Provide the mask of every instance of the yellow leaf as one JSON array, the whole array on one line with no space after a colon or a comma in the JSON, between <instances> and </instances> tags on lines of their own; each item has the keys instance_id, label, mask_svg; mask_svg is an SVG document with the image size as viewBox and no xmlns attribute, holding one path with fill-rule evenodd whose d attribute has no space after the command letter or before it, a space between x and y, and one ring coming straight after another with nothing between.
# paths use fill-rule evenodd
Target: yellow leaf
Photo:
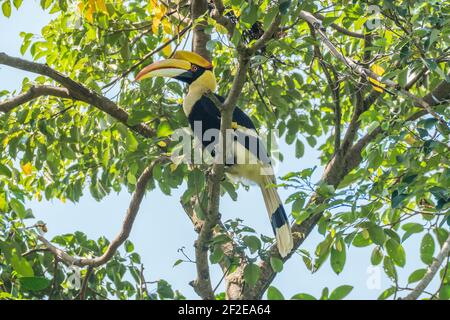
<instances>
[{"instance_id":1,"label":"yellow leaf","mask_svg":"<svg viewBox=\"0 0 450 320\"><path fill-rule=\"evenodd\" d=\"M168 56L169 58L172 53L172 49L170 44L166 46L162 49L162 52L163 56L167 58ZM167 39L165 40L163 41L166 42L169 40Z\"/></svg>"},{"instance_id":2,"label":"yellow leaf","mask_svg":"<svg viewBox=\"0 0 450 320\"><path fill-rule=\"evenodd\" d=\"M221 34L227 34L228 31L227 30L225 27L217 23L215 26L216 31Z\"/></svg>"},{"instance_id":3,"label":"yellow leaf","mask_svg":"<svg viewBox=\"0 0 450 320\"><path fill-rule=\"evenodd\" d=\"M170 34L174 33L172 31L172 25L169 21L168 22L165 18L162 22L164 33L172 35Z\"/></svg>"},{"instance_id":4,"label":"yellow leaf","mask_svg":"<svg viewBox=\"0 0 450 320\"><path fill-rule=\"evenodd\" d=\"M158 1L156 0L150 0L148 6L147 5L147 10L148 12L156 17L158 17L161 19L164 14L166 13L167 9L163 4L158 4Z\"/></svg>"},{"instance_id":5,"label":"yellow leaf","mask_svg":"<svg viewBox=\"0 0 450 320\"><path fill-rule=\"evenodd\" d=\"M418 141L412 136L414 135L408 134L407 134L404 139L405 139L406 142L410 145L412 145L416 143Z\"/></svg>"},{"instance_id":6,"label":"yellow leaf","mask_svg":"<svg viewBox=\"0 0 450 320\"><path fill-rule=\"evenodd\" d=\"M374 84L376 85L374 86L372 86L374 90L379 92L383 92L383 89L381 89L386 87L386 85L380 82L373 78L369 77L368 76L369 81ZM372 71L379 76L381 76L384 74L385 70L380 66L376 64L373 64L371 68Z\"/></svg>"},{"instance_id":7,"label":"yellow leaf","mask_svg":"<svg viewBox=\"0 0 450 320\"><path fill-rule=\"evenodd\" d=\"M28 176L29 175L32 173L32 167L31 162L30 164L29 162L21 166L22 168L22 172L23 170L24 174Z\"/></svg>"},{"instance_id":8,"label":"yellow leaf","mask_svg":"<svg viewBox=\"0 0 450 320\"><path fill-rule=\"evenodd\" d=\"M162 147L166 147L167 145L164 141L160 141L156 143L158 144L158 146Z\"/></svg>"},{"instance_id":9,"label":"yellow leaf","mask_svg":"<svg viewBox=\"0 0 450 320\"><path fill-rule=\"evenodd\" d=\"M108 15L108 11L104 0L96 0L96 6L99 12L100 11L101 11Z\"/></svg>"},{"instance_id":10,"label":"yellow leaf","mask_svg":"<svg viewBox=\"0 0 450 320\"><path fill-rule=\"evenodd\" d=\"M154 19L153 17L152 24L152 32L154 33L158 33L159 27L161 21L160 18L155 17Z\"/></svg>"},{"instance_id":11,"label":"yellow leaf","mask_svg":"<svg viewBox=\"0 0 450 320\"><path fill-rule=\"evenodd\" d=\"M106 5L104 0L88 0L87 4L86 4L82 1L81 0L78 4L78 8L88 22L93 23L93 14L98 11L100 11L108 15L109 15Z\"/></svg>"},{"instance_id":12,"label":"yellow leaf","mask_svg":"<svg viewBox=\"0 0 450 320\"><path fill-rule=\"evenodd\" d=\"M86 20L87 20L91 23L93 23L93 14L95 11L95 0L89 0L88 6L87 7L85 11L85 16Z\"/></svg>"},{"instance_id":13,"label":"yellow leaf","mask_svg":"<svg viewBox=\"0 0 450 320\"><path fill-rule=\"evenodd\" d=\"M0 210L2 211L6 211L7 209L7 205L6 198L4 194L0 194Z\"/></svg>"},{"instance_id":14,"label":"yellow leaf","mask_svg":"<svg viewBox=\"0 0 450 320\"><path fill-rule=\"evenodd\" d=\"M34 196L35 196L35 200L36 199L40 202L42 200L42 196L40 192L41 191L37 191Z\"/></svg>"},{"instance_id":15,"label":"yellow leaf","mask_svg":"<svg viewBox=\"0 0 450 320\"><path fill-rule=\"evenodd\" d=\"M343 248L341 243L339 240L336 244L336 249L338 252L342 252Z\"/></svg>"},{"instance_id":16,"label":"yellow leaf","mask_svg":"<svg viewBox=\"0 0 450 320\"><path fill-rule=\"evenodd\" d=\"M81 0L78 4L78 8L81 13L88 22L92 23L93 21L93 11L95 7L95 3L94 0L89 0L89 2L85 5L83 1Z\"/></svg>"}]
</instances>

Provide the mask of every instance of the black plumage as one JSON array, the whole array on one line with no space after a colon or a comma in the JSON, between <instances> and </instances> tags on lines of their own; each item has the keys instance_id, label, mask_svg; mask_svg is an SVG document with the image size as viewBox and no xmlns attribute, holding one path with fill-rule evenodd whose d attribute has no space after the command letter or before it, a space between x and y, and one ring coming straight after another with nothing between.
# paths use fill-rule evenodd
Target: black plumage
<instances>
[{"instance_id":1,"label":"black plumage","mask_svg":"<svg viewBox=\"0 0 450 320\"><path fill-rule=\"evenodd\" d=\"M213 157L215 156L214 148L218 142L213 137L211 141L204 140L205 132L211 129L220 130L221 114L219 110L211 99L203 95L194 105L188 117L188 120L191 128L200 140L205 148L210 152ZM249 129L255 133L254 136L245 132L238 128L234 130L233 135L234 140L240 143L263 163L266 164L270 164L270 160L263 142L256 133L257 133L256 128L251 119L239 108L235 107L233 114L233 120L238 126ZM222 96L215 94L218 100L223 103L225 99ZM199 126L201 122L201 130L195 129L195 121ZM230 163L235 163L235 161L230 161Z\"/></svg>"}]
</instances>

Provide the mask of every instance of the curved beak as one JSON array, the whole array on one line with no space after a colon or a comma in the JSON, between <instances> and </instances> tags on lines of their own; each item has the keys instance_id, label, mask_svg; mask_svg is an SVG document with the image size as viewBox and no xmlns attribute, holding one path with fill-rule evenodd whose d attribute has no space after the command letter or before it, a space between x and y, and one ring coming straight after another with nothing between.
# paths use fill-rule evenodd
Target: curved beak
<instances>
[{"instance_id":1,"label":"curved beak","mask_svg":"<svg viewBox=\"0 0 450 320\"><path fill-rule=\"evenodd\" d=\"M135 81L140 81L147 78L159 76L168 77L172 78L180 75L190 70L191 68L191 63L187 61L178 59L168 59L166 60L159 61L149 65L141 70L136 76Z\"/></svg>"}]
</instances>

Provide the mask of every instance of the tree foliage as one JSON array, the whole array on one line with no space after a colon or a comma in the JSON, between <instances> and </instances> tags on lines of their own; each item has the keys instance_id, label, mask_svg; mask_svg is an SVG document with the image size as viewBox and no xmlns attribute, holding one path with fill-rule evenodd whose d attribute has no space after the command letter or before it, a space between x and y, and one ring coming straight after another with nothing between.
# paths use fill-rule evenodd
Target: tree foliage
<instances>
[{"instance_id":1,"label":"tree foliage","mask_svg":"<svg viewBox=\"0 0 450 320\"><path fill-rule=\"evenodd\" d=\"M110 98L111 103L126 112L125 117L98 107L96 101L83 98L70 90L68 96L39 95L14 105L6 104L18 95L37 92L40 86L61 86L61 82L44 74L24 79L18 92L0 91L0 298L102 299L113 296L122 299L175 299L184 297L163 280L153 284L151 290L144 285L140 258L130 241L104 265L77 270L69 267L39 240L45 230L45 223L30 225L27 220L34 215L27 205L29 199L70 201L76 203L87 191L99 202L108 194L124 190L135 193L141 173L152 163L152 176L145 187L149 193L156 188L168 195L186 181L186 189L181 199L182 207L194 223L205 220L209 181L203 173L208 165L191 166L165 161L178 144L167 139L175 129L187 126L187 121L179 105L185 89L177 82L157 78L137 85L132 80L140 67L169 55L189 42L198 25L209 40L203 44L212 58L221 96L227 96L237 72L237 66L242 46L252 47L279 20L272 37L250 57L246 81L237 103L260 128L277 129L300 162L305 158L305 143L321 152L319 165L326 168L320 181L312 181L313 167L300 171L296 168L282 179L281 185L293 190L286 202L292 204L292 215L299 235L295 245L306 266L312 273L328 262L337 275L352 264L351 247L371 247L371 264L381 266L393 283L379 298L384 299L397 295L404 288L420 281L449 236L450 181L448 135L448 100L450 96L448 3L433 1L380 1L376 7L365 1L306 1L234 0L212 1L200 17L192 20L191 7L203 1L122 0L118 1L88 0L41 0L42 9L53 14L53 19L37 34L23 33L20 51L90 89L92 94ZM260 235L238 218L220 223L221 228L206 245L209 250L209 264L220 264L226 277L225 293L215 292L217 300L232 296L232 275L240 272L247 291L240 297L260 298L266 290L268 299L285 299L281 290L269 285L277 273L283 272L283 261L272 248L273 239ZM52 238L52 243L72 256L81 257L102 256L110 243L107 239L90 240L81 231ZM404 268L409 255L420 255L424 268L412 271L407 284L398 283L397 268ZM431 298L450 299L450 275L447 257L438 275L441 285ZM303 250L300 245L310 232L318 232L324 237L313 253ZM22 1L0 0L3 15L12 19L19 14ZM343 299L353 288L344 285L330 291L325 287L321 299ZM323 34L343 57L376 74L365 76L330 51ZM223 180L220 191L236 200L238 184ZM415 252L405 252L404 245L411 237L422 237L420 249ZM304 21L303 12L313 13L320 26ZM298 293L292 299L315 299L308 293ZM73 284L77 271L81 276L81 289ZM135 282L125 280L128 273Z\"/></svg>"}]
</instances>

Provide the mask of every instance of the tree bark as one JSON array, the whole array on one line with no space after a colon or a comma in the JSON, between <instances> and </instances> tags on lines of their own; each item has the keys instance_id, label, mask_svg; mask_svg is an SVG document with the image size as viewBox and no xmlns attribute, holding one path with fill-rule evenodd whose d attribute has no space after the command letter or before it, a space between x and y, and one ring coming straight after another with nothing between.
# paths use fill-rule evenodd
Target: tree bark
<instances>
[{"instance_id":1,"label":"tree bark","mask_svg":"<svg viewBox=\"0 0 450 320\"><path fill-rule=\"evenodd\" d=\"M211 55L206 46L207 42L211 39L210 35L204 32L205 28L207 24L204 20L199 18L206 14L208 9L208 4L207 0L192 0L191 8L191 12L192 20L195 26L193 30L193 34L192 51L211 61ZM200 19L197 21L195 20Z\"/></svg>"}]
</instances>

